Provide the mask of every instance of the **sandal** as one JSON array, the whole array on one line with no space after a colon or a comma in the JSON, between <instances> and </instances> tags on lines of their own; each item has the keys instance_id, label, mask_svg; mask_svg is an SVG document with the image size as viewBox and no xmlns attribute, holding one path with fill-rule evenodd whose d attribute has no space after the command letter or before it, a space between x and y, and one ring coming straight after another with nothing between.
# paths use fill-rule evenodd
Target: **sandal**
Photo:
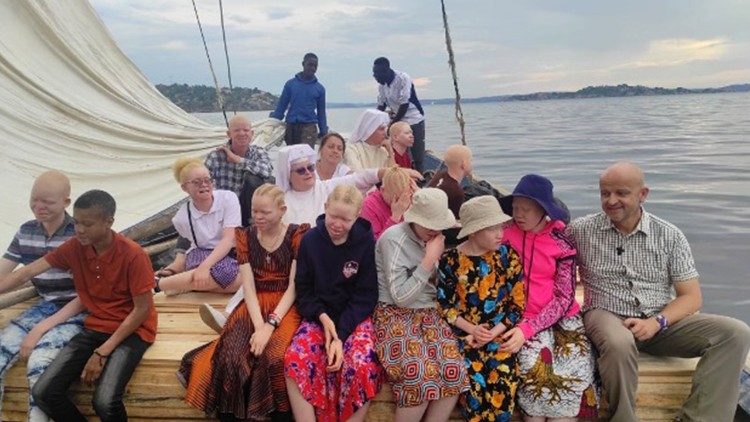
<instances>
[{"instance_id":1,"label":"sandal","mask_svg":"<svg viewBox=\"0 0 750 422\"><path fill-rule=\"evenodd\" d=\"M158 293L162 291L161 290L159 284L161 278L171 276L177 274L175 273L177 272L170 268L163 268L155 272L154 280L155 284L154 293Z\"/></svg>"}]
</instances>

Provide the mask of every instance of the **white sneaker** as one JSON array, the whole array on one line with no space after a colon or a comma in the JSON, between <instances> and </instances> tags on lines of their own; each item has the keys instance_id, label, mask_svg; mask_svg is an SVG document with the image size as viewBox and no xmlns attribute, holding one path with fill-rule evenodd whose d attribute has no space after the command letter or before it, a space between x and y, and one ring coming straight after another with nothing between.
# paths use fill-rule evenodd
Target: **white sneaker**
<instances>
[{"instance_id":1,"label":"white sneaker","mask_svg":"<svg viewBox=\"0 0 750 422\"><path fill-rule=\"evenodd\" d=\"M207 303L203 303L199 309L199 313L201 318L204 323L218 333L222 332L227 320L227 316L221 312L217 310Z\"/></svg>"}]
</instances>

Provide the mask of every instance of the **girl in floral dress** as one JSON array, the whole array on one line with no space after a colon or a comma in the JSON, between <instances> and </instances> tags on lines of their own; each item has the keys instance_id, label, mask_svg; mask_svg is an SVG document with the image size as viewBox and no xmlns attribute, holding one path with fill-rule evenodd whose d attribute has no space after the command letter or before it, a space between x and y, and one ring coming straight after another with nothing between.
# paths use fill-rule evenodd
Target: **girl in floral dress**
<instances>
[{"instance_id":1,"label":"girl in floral dress","mask_svg":"<svg viewBox=\"0 0 750 422\"><path fill-rule=\"evenodd\" d=\"M567 210L553 195L553 184L542 176L530 174L521 178L512 195L502 198L501 205L504 212L513 215L513 222L504 230L503 241L509 243L521 256L526 280L527 302L523 316L517 327L506 333L505 350L518 351L521 380L518 393L518 403L524 413L526 422L557 421L574 421L580 418L597 418L598 396L595 384L595 359L591 344L585 334L578 304L575 299L576 272L575 263L576 251L571 239L564 231L569 216Z\"/></svg>"},{"instance_id":2,"label":"girl in floral dress","mask_svg":"<svg viewBox=\"0 0 750 422\"><path fill-rule=\"evenodd\" d=\"M518 255L509 245L501 243L503 230L502 223L510 219L502 213L497 200L492 196L478 196L464 203L460 210L461 230L458 235L459 239L469 236L467 240L445 253L439 262L438 302L443 316L453 327L459 337L459 344L463 352L470 381L470 391L461 401L464 417L470 421L509 421L514 411L515 392L519 381L516 354L501 349L501 335L516 324L521 317L524 305L524 288L521 265Z\"/></svg>"},{"instance_id":3,"label":"girl in floral dress","mask_svg":"<svg viewBox=\"0 0 750 422\"><path fill-rule=\"evenodd\" d=\"M364 420L369 402L379 391L382 380L382 369L378 363L374 348L374 332L371 316L377 300L377 282L374 259L374 240L369 222L358 217L362 204L362 195L354 186L342 185L333 189L325 204L325 214L318 218L317 225L304 236L299 249L296 279L297 307L303 319L285 356L285 370L287 386L295 418L297 422Z\"/></svg>"},{"instance_id":4,"label":"girl in floral dress","mask_svg":"<svg viewBox=\"0 0 750 422\"><path fill-rule=\"evenodd\" d=\"M227 421L265 418L270 415L272 421L291 420L291 411L283 371L284 353L300 323L301 319L294 306L295 293L294 282L297 251L302 237L309 225L283 224L282 217L286 209L283 191L275 185L265 184L255 190L252 201L253 227L236 229L237 253L243 285L244 299L231 313L221 335L217 340L189 352L183 357L178 376L187 389L185 400L191 405L209 413L218 413L220 420Z\"/></svg>"}]
</instances>

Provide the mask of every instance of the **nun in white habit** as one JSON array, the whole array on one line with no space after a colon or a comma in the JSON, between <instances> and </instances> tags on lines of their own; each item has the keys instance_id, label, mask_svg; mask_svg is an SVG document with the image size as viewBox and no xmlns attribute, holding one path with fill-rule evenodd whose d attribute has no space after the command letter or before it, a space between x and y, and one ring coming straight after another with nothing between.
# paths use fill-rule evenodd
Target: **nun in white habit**
<instances>
[{"instance_id":1,"label":"nun in white habit","mask_svg":"<svg viewBox=\"0 0 750 422\"><path fill-rule=\"evenodd\" d=\"M382 111L374 109L366 109L360 117L354 130L348 141L345 153L344 162L354 171L371 168L379 168L388 166L388 162L390 155L388 150L384 144L386 140L387 131L390 120L388 114Z\"/></svg>"},{"instance_id":2,"label":"nun in white habit","mask_svg":"<svg viewBox=\"0 0 750 422\"><path fill-rule=\"evenodd\" d=\"M276 174L276 183L285 193L285 199L287 210L283 218L285 223L301 224L306 223L315 226L317 217L324 212L324 205L330 192L338 185L346 184L355 185L358 189L366 191L380 181L382 169L374 168L361 171L348 175L333 179L322 181L317 178L315 172L315 166L317 155L308 144L297 144L280 148L278 154L275 168Z\"/></svg>"}]
</instances>

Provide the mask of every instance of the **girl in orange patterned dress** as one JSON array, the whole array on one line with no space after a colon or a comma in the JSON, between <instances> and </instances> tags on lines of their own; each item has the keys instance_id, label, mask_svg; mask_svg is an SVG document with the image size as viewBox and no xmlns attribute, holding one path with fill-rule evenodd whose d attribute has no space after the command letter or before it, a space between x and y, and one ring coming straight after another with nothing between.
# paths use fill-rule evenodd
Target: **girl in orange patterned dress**
<instances>
[{"instance_id":1,"label":"girl in orange patterned dress","mask_svg":"<svg viewBox=\"0 0 750 422\"><path fill-rule=\"evenodd\" d=\"M237 306L229 317L220 338L189 352L183 358L178 376L187 389L185 401L209 414L216 413L221 421L263 419L270 416L272 421L291 420L291 411L283 374L283 356L301 319L294 306L295 294L294 282L297 252L302 235L309 227L308 225L283 224L282 218L286 209L283 191L275 185L264 184L255 191L252 201L253 228L236 229L237 257L240 264L240 274L243 281L244 302Z\"/></svg>"}]
</instances>

